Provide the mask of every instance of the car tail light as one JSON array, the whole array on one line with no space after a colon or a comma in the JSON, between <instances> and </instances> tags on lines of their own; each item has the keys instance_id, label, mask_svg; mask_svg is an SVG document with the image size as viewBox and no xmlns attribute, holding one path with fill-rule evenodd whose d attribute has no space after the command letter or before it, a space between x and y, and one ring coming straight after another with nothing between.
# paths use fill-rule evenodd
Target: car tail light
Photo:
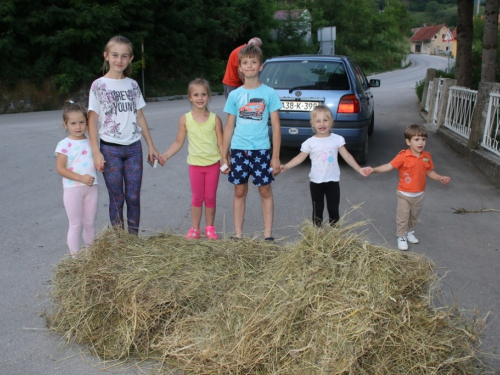
<instances>
[{"instance_id":1,"label":"car tail light","mask_svg":"<svg viewBox=\"0 0 500 375\"><path fill-rule=\"evenodd\" d=\"M360 111L359 101L355 95L349 94L350 95L345 95L340 99L337 113L359 113Z\"/></svg>"}]
</instances>

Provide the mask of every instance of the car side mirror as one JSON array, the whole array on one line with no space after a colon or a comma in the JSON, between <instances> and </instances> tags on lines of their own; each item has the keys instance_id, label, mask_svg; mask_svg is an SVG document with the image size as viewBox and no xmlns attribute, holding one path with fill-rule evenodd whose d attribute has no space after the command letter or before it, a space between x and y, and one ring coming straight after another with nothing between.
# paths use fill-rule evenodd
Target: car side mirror
<instances>
[{"instance_id":1,"label":"car side mirror","mask_svg":"<svg viewBox=\"0 0 500 375\"><path fill-rule=\"evenodd\" d=\"M380 80L378 79L370 79L369 82L370 87L380 87Z\"/></svg>"}]
</instances>

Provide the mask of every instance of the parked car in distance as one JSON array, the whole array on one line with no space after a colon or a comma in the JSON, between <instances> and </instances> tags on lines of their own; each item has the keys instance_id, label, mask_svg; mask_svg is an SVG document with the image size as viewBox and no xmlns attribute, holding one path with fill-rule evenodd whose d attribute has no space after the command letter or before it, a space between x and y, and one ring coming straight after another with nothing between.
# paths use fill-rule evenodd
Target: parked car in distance
<instances>
[{"instance_id":1,"label":"parked car in distance","mask_svg":"<svg viewBox=\"0 0 500 375\"><path fill-rule=\"evenodd\" d=\"M346 146L352 153L359 164L366 164L368 154L368 136L374 133L374 102L371 87L380 87L380 80L374 79L368 80L359 65L353 60L345 56L333 55L297 55L276 57L267 60L264 64L260 77L261 82L275 89L283 105L279 111L283 146L299 147L305 140L314 134L310 124L310 111L319 104L329 106L334 119L334 133L343 136L346 142ZM269 122L269 134L273 133Z\"/></svg>"}]
</instances>

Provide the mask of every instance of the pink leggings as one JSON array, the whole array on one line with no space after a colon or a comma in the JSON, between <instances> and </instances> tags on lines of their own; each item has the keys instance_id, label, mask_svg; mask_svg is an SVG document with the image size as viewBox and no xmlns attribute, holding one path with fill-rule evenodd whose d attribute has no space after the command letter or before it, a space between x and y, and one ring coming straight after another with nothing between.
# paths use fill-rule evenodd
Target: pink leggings
<instances>
[{"instance_id":1,"label":"pink leggings","mask_svg":"<svg viewBox=\"0 0 500 375\"><path fill-rule=\"evenodd\" d=\"M215 164L207 166L198 166L190 165L189 168L190 181L192 193L192 199L191 203L193 207L202 207L204 201L205 203L205 208L214 208L216 204L216 195L220 172L220 162L215 163Z\"/></svg>"},{"instance_id":2,"label":"pink leggings","mask_svg":"<svg viewBox=\"0 0 500 375\"><path fill-rule=\"evenodd\" d=\"M95 234L95 219L97 210L98 194L98 188L96 184L91 187L87 186L81 186L70 188L64 188L63 200L69 223L69 227L67 235L67 241L70 252L73 256L80 250L80 235L83 225L83 237L86 246L89 246L93 241Z\"/></svg>"}]
</instances>

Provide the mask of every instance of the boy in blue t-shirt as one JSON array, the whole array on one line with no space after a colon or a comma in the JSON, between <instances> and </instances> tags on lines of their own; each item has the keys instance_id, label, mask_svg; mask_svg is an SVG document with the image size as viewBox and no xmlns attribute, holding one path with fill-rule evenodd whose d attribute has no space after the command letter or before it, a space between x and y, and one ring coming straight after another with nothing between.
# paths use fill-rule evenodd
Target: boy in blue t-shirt
<instances>
[{"instance_id":1,"label":"boy in blue t-shirt","mask_svg":"<svg viewBox=\"0 0 500 375\"><path fill-rule=\"evenodd\" d=\"M239 68L245 78L244 84L229 94L224 110L228 115L223 137L222 165L228 165L227 169L222 173L229 174L228 180L235 185L233 207L235 237L240 238L243 234L243 226L249 177L252 176L253 183L257 185L261 196L264 224L264 239L273 241L272 232L274 209L274 204L271 183L280 170L279 154L281 142L281 134L278 110L282 107L281 101L273 89L261 83L258 76L263 66L263 59L262 52L258 46L248 45L239 52ZM271 153L271 146L268 133L268 121L270 115L273 133L273 148Z\"/></svg>"}]
</instances>

